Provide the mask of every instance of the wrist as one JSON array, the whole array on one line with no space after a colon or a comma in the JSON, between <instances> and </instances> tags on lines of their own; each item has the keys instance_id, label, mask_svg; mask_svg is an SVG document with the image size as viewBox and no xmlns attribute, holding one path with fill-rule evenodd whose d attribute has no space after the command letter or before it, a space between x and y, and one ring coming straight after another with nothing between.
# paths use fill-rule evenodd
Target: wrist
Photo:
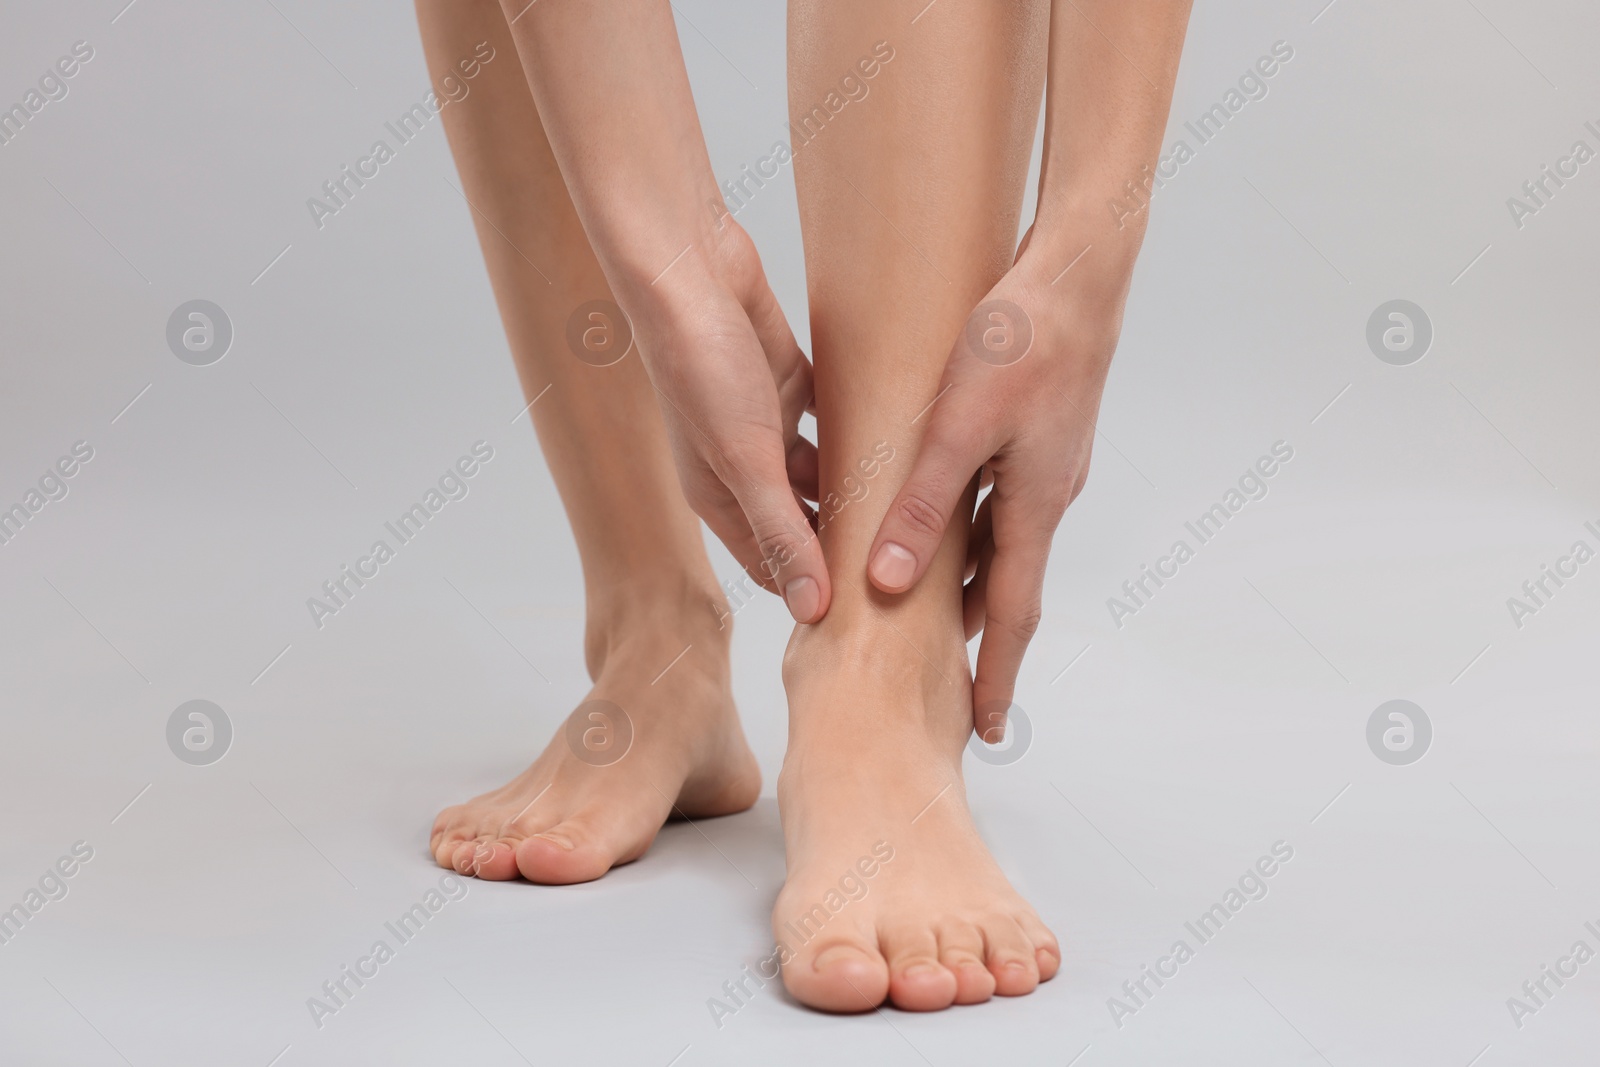
<instances>
[{"instance_id":1,"label":"wrist","mask_svg":"<svg viewBox=\"0 0 1600 1067\"><path fill-rule=\"evenodd\" d=\"M1093 245L1101 263L1114 262L1130 270L1140 248L1148 223L1153 187L1148 192L1142 181L1117 184L1107 181L1076 186L1070 189L1041 194L1034 224L1034 241L1054 253L1075 256L1088 245Z\"/></svg>"},{"instance_id":2,"label":"wrist","mask_svg":"<svg viewBox=\"0 0 1600 1067\"><path fill-rule=\"evenodd\" d=\"M1088 196L1069 202L1059 200L1047 207L1042 201L1015 269L1041 292L1074 293L1082 297L1093 297L1119 305L1128 289L1145 230L1146 211L1118 226L1103 194L1097 198Z\"/></svg>"},{"instance_id":3,"label":"wrist","mask_svg":"<svg viewBox=\"0 0 1600 1067\"><path fill-rule=\"evenodd\" d=\"M589 202L578 205L587 237L611 284L620 291L643 291L658 287L666 278L693 270L697 263L704 264L719 232L710 206L701 205L691 187L672 190L615 189L603 197L589 197Z\"/></svg>"},{"instance_id":4,"label":"wrist","mask_svg":"<svg viewBox=\"0 0 1600 1067\"><path fill-rule=\"evenodd\" d=\"M761 274L760 262L749 236L727 215L720 230L708 209L705 225L689 224L661 228L657 237L639 235L603 251L597 246L596 251L616 299L643 332L674 334L693 330L696 319L707 307L730 301L737 304Z\"/></svg>"}]
</instances>

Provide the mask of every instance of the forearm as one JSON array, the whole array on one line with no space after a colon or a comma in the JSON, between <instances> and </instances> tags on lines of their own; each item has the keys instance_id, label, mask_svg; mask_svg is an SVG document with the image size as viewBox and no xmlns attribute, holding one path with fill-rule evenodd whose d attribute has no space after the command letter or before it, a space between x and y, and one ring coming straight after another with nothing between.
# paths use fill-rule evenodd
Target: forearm
<instances>
[{"instance_id":1,"label":"forearm","mask_svg":"<svg viewBox=\"0 0 1600 1067\"><path fill-rule=\"evenodd\" d=\"M716 243L722 200L710 167L668 0L640 0L628 3L539 3L505 0L504 9L544 126L585 231L620 300L646 295L663 270L695 272Z\"/></svg>"},{"instance_id":2,"label":"forearm","mask_svg":"<svg viewBox=\"0 0 1600 1067\"><path fill-rule=\"evenodd\" d=\"M1090 245L1097 274L1124 287L1143 237L1153 173L1167 119L1190 8L1190 0L1055 0L1052 10L1046 105L1046 124L1038 212L1031 241L1063 265Z\"/></svg>"}]
</instances>

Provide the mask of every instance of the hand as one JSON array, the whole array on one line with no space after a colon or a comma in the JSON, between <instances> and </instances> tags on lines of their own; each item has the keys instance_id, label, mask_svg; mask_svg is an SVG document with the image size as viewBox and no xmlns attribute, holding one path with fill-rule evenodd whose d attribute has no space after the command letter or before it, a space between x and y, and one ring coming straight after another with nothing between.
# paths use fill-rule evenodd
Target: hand
<instances>
[{"instance_id":1,"label":"hand","mask_svg":"<svg viewBox=\"0 0 1600 1067\"><path fill-rule=\"evenodd\" d=\"M977 509L970 535L964 614L968 638L983 630L973 688L974 726L987 743L1001 741L1020 663L1041 618L1043 576L1054 532L1064 512L1085 485L1102 390L1118 336L1132 258L1125 248L1107 249L1097 263L1093 247L1064 275L1062 269L1079 249L1064 253L1036 245L1030 229L1013 267L980 302L951 351L922 445L908 479L887 512L869 556L869 578L881 591L899 594L916 584L932 559L963 494L978 472L993 488Z\"/></svg>"},{"instance_id":2,"label":"hand","mask_svg":"<svg viewBox=\"0 0 1600 1067\"><path fill-rule=\"evenodd\" d=\"M813 623L825 614L832 594L827 571L813 528L814 515L804 501L817 499L817 447L798 435L799 416L812 405L812 367L797 345L746 232L725 215L712 247L692 249L653 284L618 287L657 392L687 501L761 586L781 594L796 622Z\"/></svg>"},{"instance_id":3,"label":"hand","mask_svg":"<svg viewBox=\"0 0 1600 1067\"><path fill-rule=\"evenodd\" d=\"M726 212L701 133L669 3L513 5L507 0L507 16L537 109L576 210L616 299L631 320L645 365L656 388L688 502L758 582L783 596L797 622L817 622L831 600L827 572L799 490L816 496L816 447L798 438L798 417L811 404L811 367L795 342L748 237Z\"/></svg>"}]
</instances>

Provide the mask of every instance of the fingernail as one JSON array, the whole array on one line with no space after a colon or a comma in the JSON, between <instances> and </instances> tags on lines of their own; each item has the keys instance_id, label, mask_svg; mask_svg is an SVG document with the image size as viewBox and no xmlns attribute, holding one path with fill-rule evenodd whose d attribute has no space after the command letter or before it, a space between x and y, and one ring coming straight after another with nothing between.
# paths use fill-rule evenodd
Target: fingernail
<instances>
[{"instance_id":1,"label":"fingernail","mask_svg":"<svg viewBox=\"0 0 1600 1067\"><path fill-rule=\"evenodd\" d=\"M916 562L914 555L906 548L894 542L886 542L879 549L872 561L870 568L870 575L878 586L897 590L909 584L913 576Z\"/></svg>"},{"instance_id":2,"label":"fingernail","mask_svg":"<svg viewBox=\"0 0 1600 1067\"><path fill-rule=\"evenodd\" d=\"M820 602L820 590L815 580L808 576L801 576L790 580L784 587L784 599L787 607L796 622L806 623L812 620L816 613Z\"/></svg>"}]
</instances>

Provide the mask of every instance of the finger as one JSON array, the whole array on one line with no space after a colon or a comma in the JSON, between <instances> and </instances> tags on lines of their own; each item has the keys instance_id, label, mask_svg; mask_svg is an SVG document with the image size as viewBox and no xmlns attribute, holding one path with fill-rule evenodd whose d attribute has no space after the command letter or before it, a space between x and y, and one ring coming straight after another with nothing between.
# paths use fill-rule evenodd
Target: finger
<instances>
[{"instance_id":1,"label":"finger","mask_svg":"<svg viewBox=\"0 0 1600 1067\"><path fill-rule=\"evenodd\" d=\"M988 572L993 556L992 519L992 495L986 497L980 502L968 535L968 551L963 591L963 626L965 639L969 641L983 630Z\"/></svg>"},{"instance_id":2,"label":"finger","mask_svg":"<svg viewBox=\"0 0 1600 1067\"><path fill-rule=\"evenodd\" d=\"M1014 263L1020 261L1024 253L1030 245L1034 230L1031 224L1020 241L1014 259Z\"/></svg>"},{"instance_id":3,"label":"finger","mask_svg":"<svg viewBox=\"0 0 1600 1067\"><path fill-rule=\"evenodd\" d=\"M718 488L724 496L716 504L697 506L693 509L751 578L768 592L781 596L781 590L772 574L771 568L763 567L764 555L737 499L719 483ZM808 527L814 531L817 523L817 513L796 494L796 503Z\"/></svg>"},{"instance_id":4,"label":"finger","mask_svg":"<svg viewBox=\"0 0 1600 1067\"><path fill-rule=\"evenodd\" d=\"M681 472L685 497L691 509L707 526L751 578L768 592L775 593L779 591L772 579L761 568L761 552L741 505L717 472L708 465Z\"/></svg>"},{"instance_id":5,"label":"finger","mask_svg":"<svg viewBox=\"0 0 1600 1067\"><path fill-rule=\"evenodd\" d=\"M789 446L786 463L789 480L792 487L803 499L813 502L819 502L819 470L817 446L805 438L797 436Z\"/></svg>"},{"instance_id":6,"label":"finger","mask_svg":"<svg viewBox=\"0 0 1600 1067\"><path fill-rule=\"evenodd\" d=\"M984 630L987 610L987 586L994 555L993 538L986 537L980 545L973 578L963 587L963 624L965 640L970 641Z\"/></svg>"},{"instance_id":7,"label":"finger","mask_svg":"<svg viewBox=\"0 0 1600 1067\"><path fill-rule=\"evenodd\" d=\"M728 494L724 505L694 507L696 513L751 578L769 592L778 593L778 589L773 580L766 575L761 566L762 558L759 546L742 509L735 498Z\"/></svg>"},{"instance_id":8,"label":"finger","mask_svg":"<svg viewBox=\"0 0 1600 1067\"><path fill-rule=\"evenodd\" d=\"M992 506L989 498L985 497L978 505L969 532L963 581L969 582L975 577L984 545L991 539L992 523Z\"/></svg>"},{"instance_id":9,"label":"finger","mask_svg":"<svg viewBox=\"0 0 1600 1067\"><path fill-rule=\"evenodd\" d=\"M983 634L975 671L973 698L975 724L981 729L992 729L996 720L991 716L1011 706L1016 678L1029 643L1036 632L1042 615L1042 587L1053 533L1066 504L1023 502L997 484L993 516L993 554L984 573Z\"/></svg>"},{"instance_id":10,"label":"finger","mask_svg":"<svg viewBox=\"0 0 1600 1067\"><path fill-rule=\"evenodd\" d=\"M813 623L824 617L830 600L831 588L820 545L809 520L789 482L787 472L780 456L752 457L750 477L730 471L726 481L738 501L758 551L756 578L779 592L796 623Z\"/></svg>"},{"instance_id":11,"label":"finger","mask_svg":"<svg viewBox=\"0 0 1600 1067\"><path fill-rule=\"evenodd\" d=\"M743 305L765 354L777 389L785 430L785 447L791 446L797 435L800 415L814 406L812 366L799 346L775 295L763 277Z\"/></svg>"},{"instance_id":12,"label":"finger","mask_svg":"<svg viewBox=\"0 0 1600 1067\"><path fill-rule=\"evenodd\" d=\"M935 422L930 426L909 477L888 509L870 554L869 576L875 586L886 593L900 593L914 586L932 560L955 511L976 470L988 458L987 448L970 439L965 431L946 427L960 426L961 408L948 406L934 411Z\"/></svg>"}]
</instances>

